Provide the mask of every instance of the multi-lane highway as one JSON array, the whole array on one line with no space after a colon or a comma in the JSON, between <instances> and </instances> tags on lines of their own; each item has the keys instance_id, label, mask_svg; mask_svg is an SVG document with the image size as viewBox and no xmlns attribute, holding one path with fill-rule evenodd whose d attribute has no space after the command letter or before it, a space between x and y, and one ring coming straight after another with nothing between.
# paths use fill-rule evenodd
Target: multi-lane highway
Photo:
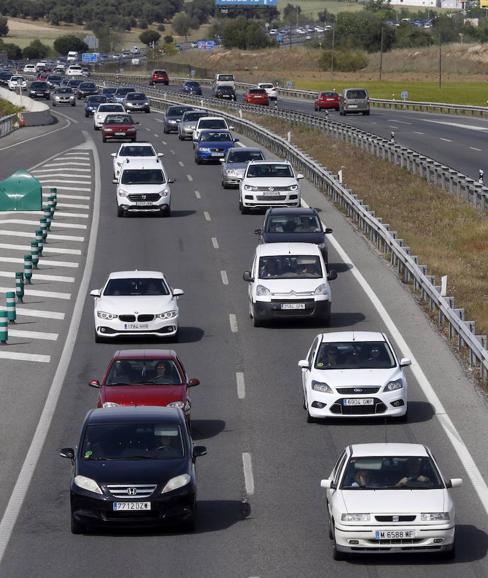
<instances>
[{"instance_id":1,"label":"multi-lane highway","mask_svg":"<svg viewBox=\"0 0 488 578\"><path fill-rule=\"evenodd\" d=\"M408 370L410 407L408 424L384 424L370 420L307 425L302 403L298 360L303 358L315 334L323 328L305 323L291 323L255 329L248 318L247 289L241 273L249 268L257 240L253 232L262 222L262 215L240 215L235 191L220 188L220 166L196 166L191 144L163 134L160 114L139 115L139 140L149 139L161 153L169 175L174 178L171 218L117 218L110 155L119 145L103 143L79 108L63 110L57 129L35 129L47 135L32 141L20 142L37 135L18 132L2 140L1 179L18 168L34 167L33 172L57 188L65 203L87 206L62 210L86 217L59 216L59 234L83 237L82 241L52 238L50 259L58 265L41 264L40 273L73 278L69 282L34 278L33 289L70 294L67 299L32 294L23 307L66 314L56 327L54 319L30 318L32 330L59 334L56 340L40 346L35 339L14 340L3 351L44 354L48 362L1 359L2 441L0 549L2 578L104 576L248 578L317 578L321 576L398 577L488 577L487 489L477 477L488 478L486 402L405 287L341 214L309 184L304 184L304 201L321 210L324 221L335 230L328 255L339 276L333 283L332 329L370 329L387 331L400 356L413 357L413 367ZM201 385L192 390L193 437L208 448L208 455L199 459L199 517L195 534L128 531L102 531L80 536L71 535L69 525L69 463L58 456L58 448L76 445L83 416L96 402L96 391L86 385L91 378L100 376L117 347L145 347L145 342L94 344L91 289L100 287L110 271L132 268L161 270L186 293L180 300L181 336L175 347L191 375L200 378ZM342 448L351 442L390 441L426 443L434 452L446 477L464 477L465 485L452 491L457 506L458 542L456 561L447 563L429 557L365 558L339 563L332 560L320 479L328 475ZM0 232L1 271L15 271L15 265L2 259L20 254L3 245L21 243ZM30 226L16 223L3 227L11 231L30 231ZM77 262L78 267L64 274L59 261ZM86 224L76 233L61 225ZM61 252L77 247L80 255ZM251 505L248 517L242 500Z\"/></svg>"}]
</instances>

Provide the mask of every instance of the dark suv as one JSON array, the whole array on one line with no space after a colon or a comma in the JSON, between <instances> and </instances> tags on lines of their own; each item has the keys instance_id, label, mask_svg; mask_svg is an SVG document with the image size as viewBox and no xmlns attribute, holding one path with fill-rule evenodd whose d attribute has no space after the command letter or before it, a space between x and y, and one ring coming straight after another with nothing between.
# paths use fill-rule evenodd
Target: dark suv
<instances>
[{"instance_id":1,"label":"dark suv","mask_svg":"<svg viewBox=\"0 0 488 578\"><path fill-rule=\"evenodd\" d=\"M326 235L334 231L330 228L324 228L316 209L299 207L301 208L271 208L267 210L262 229L256 229L255 233L260 236L260 241L264 243L287 242L297 242L314 243L320 247L324 261L328 265L328 248L326 239Z\"/></svg>"},{"instance_id":2,"label":"dark suv","mask_svg":"<svg viewBox=\"0 0 488 578\"><path fill-rule=\"evenodd\" d=\"M235 91L232 87L228 86L219 86L215 88L214 94L214 98L236 101L236 95Z\"/></svg>"},{"instance_id":3,"label":"dark suv","mask_svg":"<svg viewBox=\"0 0 488 578\"><path fill-rule=\"evenodd\" d=\"M72 461L73 471L70 490L71 512L71 531L76 534L85 532L93 525L144 525L155 526L174 523L186 531L194 530L196 514L196 489L195 464L196 458L206 454L205 446L193 446L183 412L177 408L140 406L136 407L113 407L89 411L83 424L79 442L75 448L62 448L60 455Z\"/></svg>"},{"instance_id":4,"label":"dark suv","mask_svg":"<svg viewBox=\"0 0 488 578\"><path fill-rule=\"evenodd\" d=\"M50 100L50 87L46 81L33 81L30 86L28 96L32 98L45 98L46 100Z\"/></svg>"}]
</instances>

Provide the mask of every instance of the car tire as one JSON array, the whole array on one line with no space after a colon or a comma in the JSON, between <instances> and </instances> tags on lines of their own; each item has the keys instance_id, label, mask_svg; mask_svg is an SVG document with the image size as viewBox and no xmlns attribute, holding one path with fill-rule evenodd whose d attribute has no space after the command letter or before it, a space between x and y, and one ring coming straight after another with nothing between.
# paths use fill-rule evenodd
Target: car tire
<instances>
[{"instance_id":1,"label":"car tire","mask_svg":"<svg viewBox=\"0 0 488 578\"><path fill-rule=\"evenodd\" d=\"M171 208L168 206L164 211L163 213L165 217L170 217L171 215Z\"/></svg>"},{"instance_id":2,"label":"car tire","mask_svg":"<svg viewBox=\"0 0 488 578\"><path fill-rule=\"evenodd\" d=\"M148 113L150 113L150 109L146 109L144 112L147 114Z\"/></svg>"},{"instance_id":3,"label":"car tire","mask_svg":"<svg viewBox=\"0 0 488 578\"><path fill-rule=\"evenodd\" d=\"M104 343L105 341L104 337L100 336L95 330L95 343Z\"/></svg>"},{"instance_id":4,"label":"car tire","mask_svg":"<svg viewBox=\"0 0 488 578\"><path fill-rule=\"evenodd\" d=\"M56 107L56 104L53 100L52 106L55 107Z\"/></svg>"},{"instance_id":5,"label":"car tire","mask_svg":"<svg viewBox=\"0 0 488 578\"><path fill-rule=\"evenodd\" d=\"M346 115L345 111L338 111L340 112L340 116L345 116Z\"/></svg>"},{"instance_id":6,"label":"car tire","mask_svg":"<svg viewBox=\"0 0 488 578\"><path fill-rule=\"evenodd\" d=\"M89 116L89 115L86 111L85 113L85 118L88 118Z\"/></svg>"},{"instance_id":7,"label":"car tire","mask_svg":"<svg viewBox=\"0 0 488 578\"><path fill-rule=\"evenodd\" d=\"M248 210L247 209L242 203L243 202L239 201L239 210L241 214L247 214Z\"/></svg>"},{"instance_id":8,"label":"car tire","mask_svg":"<svg viewBox=\"0 0 488 578\"><path fill-rule=\"evenodd\" d=\"M195 511L194 511L191 517L188 519L182 522L178 525L179 530L184 533L192 533L195 531L196 527L196 515Z\"/></svg>"},{"instance_id":9,"label":"car tire","mask_svg":"<svg viewBox=\"0 0 488 578\"><path fill-rule=\"evenodd\" d=\"M223 181L222 180L221 184L224 189L227 189L228 187L228 185Z\"/></svg>"},{"instance_id":10,"label":"car tire","mask_svg":"<svg viewBox=\"0 0 488 578\"><path fill-rule=\"evenodd\" d=\"M195 163L198 165L202 164L202 162L200 158L196 157L195 158Z\"/></svg>"},{"instance_id":11,"label":"car tire","mask_svg":"<svg viewBox=\"0 0 488 578\"><path fill-rule=\"evenodd\" d=\"M182 136L181 135L180 133L178 136L178 137L180 141L184 140Z\"/></svg>"},{"instance_id":12,"label":"car tire","mask_svg":"<svg viewBox=\"0 0 488 578\"><path fill-rule=\"evenodd\" d=\"M328 517L328 531L329 539L332 540L334 539L333 531L332 530L333 524L330 518L330 514ZM328 501L326 501L326 508L328 512Z\"/></svg>"},{"instance_id":13,"label":"car tire","mask_svg":"<svg viewBox=\"0 0 488 578\"><path fill-rule=\"evenodd\" d=\"M105 143L107 142L107 139L104 137L102 137L102 142Z\"/></svg>"},{"instance_id":14,"label":"car tire","mask_svg":"<svg viewBox=\"0 0 488 578\"><path fill-rule=\"evenodd\" d=\"M368 116L370 115L370 111L367 111L363 112L363 115Z\"/></svg>"},{"instance_id":15,"label":"car tire","mask_svg":"<svg viewBox=\"0 0 488 578\"><path fill-rule=\"evenodd\" d=\"M72 102L71 105L73 107L77 106L76 105L76 102Z\"/></svg>"},{"instance_id":16,"label":"car tire","mask_svg":"<svg viewBox=\"0 0 488 578\"><path fill-rule=\"evenodd\" d=\"M445 550L440 553L440 558L443 560L453 560L456 556L456 543L454 542L452 546L449 550Z\"/></svg>"},{"instance_id":17,"label":"car tire","mask_svg":"<svg viewBox=\"0 0 488 578\"><path fill-rule=\"evenodd\" d=\"M395 417L395 421L398 423L402 423L403 424L408 422L408 407L407 410L405 414L396 418Z\"/></svg>"},{"instance_id":18,"label":"car tire","mask_svg":"<svg viewBox=\"0 0 488 578\"><path fill-rule=\"evenodd\" d=\"M169 132L165 127L163 130L164 135L165 134L169 134Z\"/></svg>"},{"instance_id":19,"label":"car tire","mask_svg":"<svg viewBox=\"0 0 488 578\"><path fill-rule=\"evenodd\" d=\"M77 535L85 533L87 529L85 525L81 523L74 518L73 514L71 514L71 533Z\"/></svg>"},{"instance_id":20,"label":"car tire","mask_svg":"<svg viewBox=\"0 0 488 578\"><path fill-rule=\"evenodd\" d=\"M121 207L117 206L117 217L123 217L125 216L125 212L124 211Z\"/></svg>"},{"instance_id":21,"label":"car tire","mask_svg":"<svg viewBox=\"0 0 488 578\"><path fill-rule=\"evenodd\" d=\"M133 143L134 142L137 142L137 138L135 137L131 139Z\"/></svg>"},{"instance_id":22,"label":"car tire","mask_svg":"<svg viewBox=\"0 0 488 578\"><path fill-rule=\"evenodd\" d=\"M332 549L333 547L333 559L336 561L341 561L345 560L346 556L345 553L338 550L337 547L335 539L335 526L333 525L331 530L332 532L332 536L333 544Z\"/></svg>"},{"instance_id":23,"label":"car tire","mask_svg":"<svg viewBox=\"0 0 488 578\"><path fill-rule=\"evenodd\" d=\"M253 305L252 315L253 325L253 327L262 327L264 323L263 322L262 318L261 318L257 315Z\"/></svg>"}]
</instances>

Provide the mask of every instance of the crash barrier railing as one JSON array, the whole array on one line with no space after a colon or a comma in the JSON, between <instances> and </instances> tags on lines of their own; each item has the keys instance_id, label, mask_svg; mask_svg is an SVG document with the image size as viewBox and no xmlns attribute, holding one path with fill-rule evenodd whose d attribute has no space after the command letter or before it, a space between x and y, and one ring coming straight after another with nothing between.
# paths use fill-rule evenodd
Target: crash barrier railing
<instances>
[{"instance_id":1,"label":"crash barrier railing","mask_svg":"<svg viewBox=\"0 0 488 578\"><path fill-rule=\"evenodd\" d=\"M19 125L18 118L16 114L13 114L0 118L0 138L7 135L17 129Z\"/></svg>"},{"instance_id":2,"label":"crash barrier railing","mask_svg":"<svg viewBox=\"0 0 488 578\"><path fill-rule=\"evenodd\" d=\"M488 381L488 361L487 338L483 335L476 335L475 322L465 320L464 309L455 307L453 297L442 295L442 286L437 286L435 277L428 274L426 266L420 264L417 256L411 254L410 249L390 226L377 217L354 193L339 182L338 178L297 147L263 127L217 108L212 108L207 101L205 109L225 118L232 123L236 131L263 146L280 158L287 159L319 190L325 194L348 215L358 228L394 266L403 282L411 286L416 293L427 303L432 314L437 316L437 321L441 327L446 327L450 339L455 340L460 351L466 353L469 365L478 368L481 381ZM199 98L176 95L160 95L152 97L152 107L163 112L170 106L188 102L199 106Z\"/></svg>"},{"instance_id":3,"label":"crash barrier railing","mask_svg":"<svg viewBox=\"0 0 488 578\"><path fill-rule=\"evenodd\" d=\"M189 103L203 107L212 104L219 107L224 106L230 110L240 110L273 117L310 126L321 130L348 143L357 146L381 159L397 165L460 198L468 202L483 211L488 209L488 187L484 186L482 177L477 181L451 167L438 162L407 147L397 144L393 134L391 139L385 139L377 135L362 130L342 122L336 122L324 117L288 109L251 105L211 98L184 96ZM163 87L153 88L137 83L142 78L147 82L147 77L133 77L124 76L124 81L129 82L147 93L150 97L159 97L165 92L170 95L170 87ZM97 75L98 81L113 82L120 82L122 78L117 75Z\"/></svg>"}]
</instances>

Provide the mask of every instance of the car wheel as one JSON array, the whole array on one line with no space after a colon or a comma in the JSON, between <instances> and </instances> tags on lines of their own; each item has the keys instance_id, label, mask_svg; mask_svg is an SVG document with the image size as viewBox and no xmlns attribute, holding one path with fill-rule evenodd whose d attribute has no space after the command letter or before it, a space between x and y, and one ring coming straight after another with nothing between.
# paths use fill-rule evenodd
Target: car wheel
<instances>
[{"instance_id":1,"label":"car wheel","mask_svg":"<svg viewBox=\"0 0 488 578\"><path fill-rule=\"evenodd\" d=\"M150 109L147 109L143 112L147 113L150 113Z\"/></svg>"},{"instance_id":2,"label":"car wheel","mask_svg":"<svg viewBox=\"0 0 488 578\"><path fill-rule=\"evenodd\" d=\"M104 137L102 137L102 142L105 143L107 142L107 139Z\"/></svg>"},{"instance_id":3,"label":"car wheel","mask_svg":"<svg viewBox=\"0 0 488 578\"><path fill-rule=\"evenodd\" d=\"M248 210L247 209L242 203L243 202L239 201L239 210L241 214L247 214Z\"/></svg>"},{"instance_id":4,"label":"car wheel","mask_svg":"<svg viewBox=\"0 0 488 578\"><path fill-rule=\"evenodd\" d=\"M76 105L76 102L72 102L71 105L73 107L77 106Z\"/></svg>"},{"instance_id":5,"label":"car wheel","mask_svg":"<svg viewBox=\"0 0 488 578\"><path fill-rule=\"evenodd\" d=\"M263 320L257 315L255 310L253 306L252 318L253 320L253 326L256 327L262 327L263 325Z\"/></svg>"},{"instance_id":6,"label":"car wheel","mask_svg":"<svg viewBox=\"0 0 488 578\"><path fill-rule=\"evenodd\" d=\"M180 133L178 136L178 137L180 141L184 140L182 136L181 135Z\"/></svg>"},{"instance_id":7,"label":"car wheel","mask_svg":"<svg viewBox=\"0 0 488 578\"><path fill-rule=\"evenodd\" d=\"M56 105L56 104L53 100L52 106L55 107Z\"/></svg>"},{"instance_id":8,"label":"car wheel","mask_svg":"<svg viewBox=\"0 0 488 578\"><path fill-rule=\"evenodd\" d=\"M137 138L135 137L131 139L133 141L131 142L136 142L137 140Z\"/></svg>"},{"instance_id":9,"label":"car wheel","mask_svg":"<svg viewBox=\"0 0 488 578\"><path fill-rule=\"evenodd\" d=\"M95 331L95 343L104 343L105 341L106 340Z\"/></svg>"},{"instance_id":10,"label":"car wheel","mask_svg":"<svg viewBox=\"0 0 488 578\"><path fill-rule=\"evenodd\" d=\"M449 550L445 550L440 553L440 558L444 560L452 560L455 558L456 554L456 546L455 542L454 542Z\"/></svg>"},{"instance_id":11,"label":"car wheel","mask_svg":"<svg viewBox=\"0 0 488 578\"><path fill-rule=\"evenodd\" d=\"M332 534L333 546L333 559L337 561L341 561L345 559L345 553L338 550L335 538L335 527L333 524L331 530Z\"/></svg>"},{"instance_id":12,"label":"car wheel","mask_svg":"<svg viewBox=\"0 0 488 578\"><path fill-rule=\"evenodd\" d=\"M86 111L85 113L85 117L88 118L89 116L89 115Z\"/></svg>"},{"instance_id":13,"label":"car wheel","mask_svg":"<svg viewBox=\"0 0 488 578\"><path fill-rule=\"evenodd\" d=\"M228 188L227 184L223 181L222 180L221 184L224 189L227 189Z\"/></svg>"},{"instance_id":14,"label":"car wheel","mask_svg":"<svg viewBox=\"0 0 488 578\"><path fill-rule=\"evenodd\" d=\"M340 111L340 116L345 116L345 111Z\"/></svg>"},{"instance_id":15,"label":"car wheel","mask_svg":"<svg viewBox=\"0 0 488 578\"><path fill-rule=\"evenodd\" d=\"M408 408L404 415L395 418L395 421L398 423L407 423L408 421Z\"/></svg>"},{"instance_id":16,"label":"car wheel","mask_svg":"<svg viewBox=\"0 0 488 578\"><path fill-rule=\"evenodd\" d=\"M79 522L74 518L73 514L71 514L71 533L77 535L82 534L86 532L86 526L83 524Z\"/></svg>"},{"instance_id":17,"label":"car wheel","mask_svg":"<svg viewBox=\"0 0 488 578\"><path fill-rule=\"evenodd\" d=\"M333 525L333 524L330 518L330 514L328 517L328 534L330 539L333 540L334 537L332 529ZM326 501L327 512L328 510L328 501Z\"/></svg>"},{"instance_id":18,"label":"car wheel","mask_svg":"<svg viewBox=\"0 0 488 578\"><path fill-rule=\"evenodd\" d=\"M164 216L166 217L170 217L171 215L171 208L168 206L164 211Z\"/></svg>"},{"instance_id":19,"label":"car wheel","mask_svg":"<svg viewBox=\"0 0 488 578\"><path fill-rule=\"evenodd\" d=\"M201 160L200 158L196 157L195 158L195 163L198 165L200 165L202 161Z\"/></svg>"},{"instance_id":20,"label":"car wheel","mask_svg":"<svg viewBox=\"0 0 488 578\"><path fill-rule=\"evenodd\" d=\"M165 134L169 134L169 132L165 127L163 130L164 135Z\"/></svg>"},{"instance_id":21,"label":"car wheel","mask_svg":"<svg viewBox=\"0 0 488 578\"><path fill-rule=\"evenodd\" d=\"M117 217L124 217L125 215L124 210L119 206L117 206Z\"/></svg>"}]
</instances>

